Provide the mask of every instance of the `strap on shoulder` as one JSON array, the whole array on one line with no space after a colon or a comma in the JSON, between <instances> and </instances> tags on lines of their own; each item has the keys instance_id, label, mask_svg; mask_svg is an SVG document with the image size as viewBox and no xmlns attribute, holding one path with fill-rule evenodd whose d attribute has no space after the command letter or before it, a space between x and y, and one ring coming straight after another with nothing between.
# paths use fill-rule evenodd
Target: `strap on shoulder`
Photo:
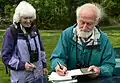
<instances>
[{"instance_id":1,"label":"strap on shoulder","mask_svg":"<svg viewBox=\"0 0 120 83\"><path fill-rule=\"evenodd\" d=\"M17 27L16 29L14 25L10 25L10 29L14 40L14 47L17 43L17 40L18 31Z\"/></svg>"}]
</instances>

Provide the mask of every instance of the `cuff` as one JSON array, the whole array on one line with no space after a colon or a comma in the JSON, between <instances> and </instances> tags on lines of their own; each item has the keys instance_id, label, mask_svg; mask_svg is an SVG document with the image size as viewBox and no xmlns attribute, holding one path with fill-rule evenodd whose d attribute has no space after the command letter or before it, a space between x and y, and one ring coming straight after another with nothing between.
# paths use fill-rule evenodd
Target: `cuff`
<instances>
[{"instance_id":1,"label":"cuff","mask_svg":"<svg viewBox=\"0 0 120 83\"><path fill-rule=\"evenodd\" d=\"M47 67L46 63L42 62L43 64L43 68L46 68Z\"/></svg>"},{"instance_id":2,"label":"cuff","mask_svg":"<svg viewBox=\"0 0 120 83\"><path fill-rule=\"evenodd\" d=\"M17 70L25 70L25 62L20 62L18 66Z\"/></svg>"}]
</instances>

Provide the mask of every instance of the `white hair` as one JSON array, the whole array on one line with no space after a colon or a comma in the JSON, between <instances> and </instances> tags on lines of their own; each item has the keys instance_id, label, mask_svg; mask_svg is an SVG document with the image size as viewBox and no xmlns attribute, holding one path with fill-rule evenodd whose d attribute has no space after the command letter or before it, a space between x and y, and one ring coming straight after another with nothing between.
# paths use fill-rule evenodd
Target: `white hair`
<instances>
[{"instance_id":1,"label":"white hair","mask_svg":"<svg viewBox=\"0 0 120 83\"><path fill-rule=\"evenodd\" d=\"M101 6L97 4L93 3L87 3L81 6L76 9L76 17L79 18L80 16L80 12L83 10L87 10L85 9L92 7L90 8L94 8L97 14L97 16L96 20L97 20L101 19L104 13L104 12Z\"/></svg>"},{"instance_id":2,"label":"white hair","mask_svg":"<svg viewBox=\"0 0 120 83\"><path fill-rule=\"evenodd\" d=\"M28 16L32 17L33 20L36 19L36 11L32 5L25 1L21 1L18 5L15 10L15 12L13 16L13 24L14 22L18 23L20 21L20 17L23 16Z\"/></svg>"}]
</instances>

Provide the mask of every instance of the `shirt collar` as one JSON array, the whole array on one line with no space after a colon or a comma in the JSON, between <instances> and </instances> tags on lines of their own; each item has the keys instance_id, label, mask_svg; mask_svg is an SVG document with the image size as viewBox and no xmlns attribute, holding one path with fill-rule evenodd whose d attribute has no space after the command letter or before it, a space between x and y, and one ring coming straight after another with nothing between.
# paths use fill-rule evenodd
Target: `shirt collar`
<instances>
[{"instance_id":1,"label":"shirt collar","mask_svg":"<svg viewBox=\"0 0 120 83\"><path fill-rule=\"evenodd\" d=\"M90 46L90 45L98 45L100 43L98 41L100 37L100 33L98 30L95 26L93 30L92 36L87 41L84 41L84 42L90 42L87 44L87 46ZM77 41L77 43L82 44L81 40L80 39L77 33L77 30L76 30L77 26L75 28L73 28L73 34L74 34L74 37L73 38L74 41ZM78 39L75 39L78 38ZM76 36L77 35L77 36ZM78 36L78 37L77 36Z\"/></svg>"}]
</instances>

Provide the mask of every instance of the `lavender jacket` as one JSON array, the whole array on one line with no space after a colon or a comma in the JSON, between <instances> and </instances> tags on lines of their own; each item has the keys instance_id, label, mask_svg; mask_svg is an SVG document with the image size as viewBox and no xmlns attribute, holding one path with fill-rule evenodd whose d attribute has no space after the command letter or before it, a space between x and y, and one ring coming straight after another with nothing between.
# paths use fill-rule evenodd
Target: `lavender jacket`
<instances>
[{"instance_id":1,"label":"lavender jacket","mask_svg":"<svg viewBox=\"0 0 120 83\"><path fill-rule=\"evenodd\" d=\"M22 36L18 34L17 41L17 43L14 47L14 42L13 38L14 39L10 30L10 28L7 28L7 29L3 37L2 52L2 57L3 63L9 67L10 68L11 78L10 76L11 82L12 83L24 83L38 78L42 76L43 74L42 69L46 67L46 55L43 49L41 41L39 41L39 39L38 34L36 37L35 35L35 40L36 40L39 53L39 59L38 61L33 63L36 67L36 69L32 72L25 71L25 62L30 61L30 57L27 44L26 45L26 41L23 36ZM30 37L30 33L28 36L28 41L29 39L30 45L32 50L36 49L34 39Z\"/></svg>"}]
</instances>

